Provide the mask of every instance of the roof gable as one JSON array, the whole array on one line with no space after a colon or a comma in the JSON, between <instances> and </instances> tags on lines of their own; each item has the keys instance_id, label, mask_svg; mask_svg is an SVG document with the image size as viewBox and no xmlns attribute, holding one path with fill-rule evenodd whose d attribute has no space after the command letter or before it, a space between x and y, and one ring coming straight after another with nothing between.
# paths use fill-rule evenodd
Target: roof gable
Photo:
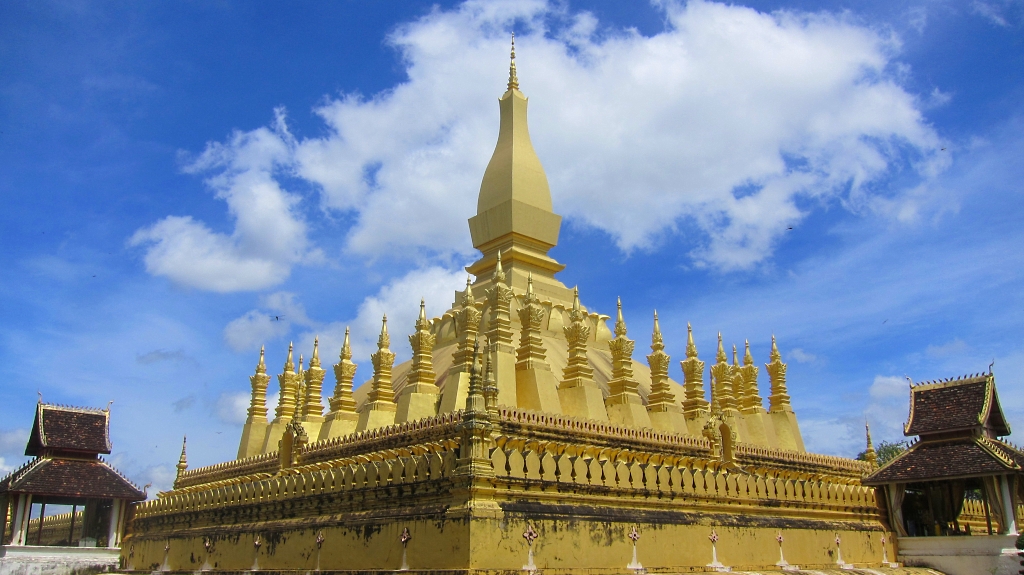
<instances>
[{"instance_id":1,"label":"roof gable","mask_svg":"<svg viewBox=\"0 0 1024 575\"><path fill-rule=\"evenodd\" d=\"M108 454L112 451L109 436L109 411L96 409L62 406L38 403L36 415L31 434L24 455L37 456L45 452L62 451L96 454Z\"/></svg>"},{"instance_id":2,"label":"roof gable","mask_svg":"<svg viewBox=\"0 0 1024 575\"><path fill-rule=\"evenodd\" d=\"M924 435L989 426L996 436L1009 435L1009 429L995 393L994 375L989 373L915 385L911 388L910 415L904 430L905 435Z\"/></svg>"},{"instance_id":3,"label":"roof gable","mask_svg":"<svg viewBox=\"0 0 1024 575\"><path fill-rule=\"evenodd\" d=\"M29 462L0 481L0 492L29 493L36 495L59 496L82 498L113 498L137 501L145 499L145 493L111 466L100 459L80 459L40 457Z\"/></svg>"}]
</instances>

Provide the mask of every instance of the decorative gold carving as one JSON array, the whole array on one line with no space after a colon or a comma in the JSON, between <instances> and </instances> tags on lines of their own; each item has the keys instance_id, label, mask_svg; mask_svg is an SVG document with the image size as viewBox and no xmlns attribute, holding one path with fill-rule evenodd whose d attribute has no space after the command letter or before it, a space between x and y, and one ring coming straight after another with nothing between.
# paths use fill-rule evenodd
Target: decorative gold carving
<instances>
[{"instance_id":1,"label":"decorative gold carving","mask_svg":"<svg viewBox=\"0 0 1024 575\"><path fill-rule=\"evenodd\" d=\"M596 385L593 379L593 371L587 358L587 342L590 336L590 328L585 322L589 317L581 311L579 299L578 288L574 288L573 307L569 314L571 325L563 327L563 332L568 343L568 362L563 372L563 378L560 385L561 389Z\"/></svg>"},{"instance_id":2,"label":"decorative gold carving","mask_svg":"<svg viewBox=\"0 0 1024 575\"><path fill-rule=\"evenodd\" d=\"M648 411L668 411L677 412L681 411L675 400L668 377L668 371L671 357L664 352L665 347L658 317L655 309L651 348L653 352L647 356L651 377L651 392L649 396Z\"/></svg>"},{"instance_id":3,"label":"decorative gold carving","mask_svg":"<svg viewBox=\"0 0 1024 575\"><path fill-rule=\"evenodd\" d=\"M781 361L781 356L778 350L775 337L773 334L770 358L770 363L766 364L766 371L768 372L771 384L771 394L769 398L770 413L781 412L791 412L792 410L786 384L786 377L787 365Z\"/></svg>"},{"instance_id":4,"label":"decorative gold carving","mask_svg":"<svg viewBox=\"0 0 1024 575\"><path fill-rule=\"evenodd\" d=\"M391 404L393 408L394 395L392 385L391 376L395 355L389 348L390 344L390 339L387 329L387 318L385 313L382 322L382 329L378 341L378 350L370 356L374 370L371 390L367 396L367 403L380 407L380 404Z\"/></svg>"},{"instance_id":5,"label":"decorative gold carving","mask_svg":"<svg viewBox=\"0 0 1024 575\"><path fill-rule=\"evenodd\" d=\"M277 421L289 421L294 417L296 406L295 401L297 389L297 376L294 370L293 355L293 344L290 342L287 358L284 366L283 373L278 375L279 387L280 387L279 400L275 413Z\"/></svg>"},{"instance_id":6,"label":"decorative gold carving","mask_svg":"<svg viewBox=\"0 0 1024 575\"><path fill-rule=\"evenodd\" d=\"M740 378L743 383L743 394L740 400L740 408L743 413L753 413L763 409L762 399L759 394L757 380L759 369L754 362L750 349L749 341L745 341L745 346L744 365L739 368Z\"/></svg>"},{"instance_id":7,"label":"decorative gold carving","mask_svg":"<svg viewBox=\"0 0 1024 575\"><path fill-rule=\"evenodd\" d=\"M266 405L266 392L270 378L266 371L264 347L261 346L260 358L254 375L249 377L252 389L251 402L248 412L248 420L251 421L255 420L266 421L268 412Z\"/></svg>"},{"instance_id":8,"label":"decorative gold carving","mask_svg":"<svg viewBox=\"0 0 1024 575\"><path fill-rule=\"evenodd\" d=\"M528 277L527 291L518 313L522 327L521 331L520 344L517 350L517 357L516 370L534 369L549 370L546 360L546 352L540 334L545 310L540 306L539 301L533 290L532 272Z\"/></svg>"},{"instance_id":9,"label":"decorative gold carving","mask_svg":"<svg viewBox=\"0 0 1024 575\"><path fill-rule=\"evenodd\" d=\"M315 337L313 353L311 357L309 368L305 373L305 395L302 415L304 419L314 418L318 420L323 417L322 392L322 388L325 372L321 367L318 348L318 337Z\"/></svg>"},{"instance_id":10,"label":"decorative gold carving","mask_svg":"<svg viewBox=\"0 0 1024 575\"><path fill-rule=\"evenodd\" d=\"M687 338L686 353L687 359L680 362L684 376L684 390L683 411L689 419L695 418L701 413L708 411L709 403L704 399L703 376L705 362L698 360L698 352L693 337L691 324L687 323Z\"/></svg>"},{"instance_id":11,"label":"decorative gold carving","mask_svg":"<svg viewBox=\"0 0 1024 575\"><path fill-rule=\"evenodd\" d=\"M334 370L336 378L336 384L333 396L329 399L330 413L356 413L356 403L352 394L352 387L357 365L351 361L352 353L350 346L350 330L347 326L339 358L340 362L334 365Z\"/></svg>"},{"instance_id":12,"label":"decorative gold carving","mask_svg":"<svg viewBox=\"0 0 1024 575\"><path fill-rule=\"evenodd\" d=\"M412 366L409 373L407 385L435 385L436 377L432 363L432 353L436 337L430 333L430 324L426 317L424 299L421 300L419 316L415 325L417 331L412 335L408 336L412 351Z\"/></svg>"}]
</instances>

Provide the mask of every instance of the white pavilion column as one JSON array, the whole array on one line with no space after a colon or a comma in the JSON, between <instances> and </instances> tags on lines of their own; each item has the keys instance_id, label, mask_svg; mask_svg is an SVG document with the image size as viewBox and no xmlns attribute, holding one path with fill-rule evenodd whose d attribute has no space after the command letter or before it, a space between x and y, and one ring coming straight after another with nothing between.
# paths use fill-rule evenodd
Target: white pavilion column
<instances>
[{"instance_id":1,"label":"white pavilion column","mask_svg":"<svg viewBox=\"0 0 1024 575\"><path fill-rule=\"evenodd\" d=\"M121 532L120 525L122 501L118 499L114 499L111 506L107 542L107 548L114 548L119 547Z\"/></svg>"},{"instance_id":2,"label":"white pavilion column","mask_svg":"<svg viewBox=\"0 0 1024 575\"><path fill-rule=\"evenodd\" d=\"M998 479L1002 502L1004 523L1002 530L1004 535L1017 535L1018 531L1015 519L1015 511L1014 498L1009 486L1010 480L1010 476L999 476Z\"/></svg>"},{"instance_id":3,"label":"white pavilion column","mask_svg":"<svg viewBox=\"0 0 1024 575\"><path fill-rule=\"evenodd\" d=\"M18 498L12 523L12 537L11 546L20 546L26 544L27 530L31 507L31 502L32 496L29 494L21 494Z\"/></svg>"}]
</instances>

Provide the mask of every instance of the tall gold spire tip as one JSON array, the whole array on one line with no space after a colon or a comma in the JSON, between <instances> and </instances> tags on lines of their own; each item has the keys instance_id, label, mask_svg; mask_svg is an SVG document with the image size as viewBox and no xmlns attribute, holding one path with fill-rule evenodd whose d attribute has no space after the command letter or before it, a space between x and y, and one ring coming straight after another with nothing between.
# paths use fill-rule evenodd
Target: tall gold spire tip
<instances>
[{"instance_id":1,"label":"tall gold spire tip","mask_svg":"<svg viewBox=\"0 0 1024 575\"><path fill-rule=\"evenodd\" d=\"M511 46L509 79L508 86L508 90L518 90L519 86L519 82L517 76L515 60L515 54L514 31L512 34Z\"/></svg>"}]
</instances>

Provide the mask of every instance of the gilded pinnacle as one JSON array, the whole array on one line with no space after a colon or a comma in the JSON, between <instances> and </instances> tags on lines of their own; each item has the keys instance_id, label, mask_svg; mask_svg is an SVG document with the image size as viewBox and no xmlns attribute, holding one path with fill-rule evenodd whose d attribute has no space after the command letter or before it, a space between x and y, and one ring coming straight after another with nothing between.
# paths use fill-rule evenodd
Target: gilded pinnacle
<instances>
[{"instance_id":1,"label":"gilded pinnacle","mask_svg":"<svg viewBox=\"0 0 1024 575\"><path fill-rule=\"evenodd\" d=\"M320 362L318 350L318 336L315 336L313 353L311 357L310 364L310 368L320 367Z\"/></svg>"},{"instance_id":2,"label":"gilded pinnacle","mask_svg":"<svg viewBox=\"0 0 1024 575\"><path fill-rule=\"evenodd\" d=\"M573 300L573 311L580 311L580 304L579 299L578 286L575 286L573 292L574 299Z\"/></svg>"},{"instance_id":3,"label":"gilded pinnacle","mask_svg":"<svg viewBox=\"0 0 1024 575\"><path fill-rule=\"evenodd\" d=\"M618 336L623 336L623 337L627 334L627 330L625 322L623 316L622 311L621 298L617 298L617 316L614 333Z\"/></svg>"},{"instance_id":4,"label":"gilded pinnacle","mask_svg":"<svg viewBox=\"0 0 1024 575\"><path fill-rule=\"evenodd\" d=\"M303 356L304 355L300 354L298 368L296 372L300 374L303 373L303 367L304 361Z\"/></svg>"},{"instance_id":5,"label":"gilded pinnacle","mask_svg":"<svg viewBox=\"0 0 1024 575\"><path fill-rule=\"evenodd\" d=\"M179 471L179 475L187 468L186 445L187 440L187 436L183 436L182 450L180 455L178 464L176 466Z\"/></svg>"},{"instance_id":6,"label":"gilded pinnacle","mask_svg":"<svg viewBox=\"0 0 1024 575\"><path fill-rule=\"evenodd\" d=\"M389 348L390 343L390 339L387 328L387 317L384 313L382 323L382 329L380 335L378 339L378 350L385 350Z\"/></svg>"},{"instance_id":7,"label":"gilded pinnacle","mask_svg":"<svg viewBox=\"0 0 1024 575\"><path fill-rule=\"evenodd\" d=\"M473 306L475 304L475 300L474 295L472 289L472 281L471 277L467 276L466 284L466 288L463 296L462 305L465 307Z\"/></svg>"},{"instance_id":8,"label":"gilded pinnacle","mask_svg":"<svg viewBox=\"0 0 1024 575\"><path fill-rule=\"evenodd\" d=\"M421 300L419 314L418 319L415 326L418 330L426 329L429 325L427 321L425 310L425 301L422 297Z\"/></svg>"},{"instance_id":9,"label":"gilded pinnacle","mask_svg":"<svg viewBox=\"0 0 1024 575\"><path fill-rule=\"evenodd\" d=\"M693 338L692 331L692 327L688 321L687 328L688 332L686 350L686 356L689 358L696 358L698 355L697 349Z\"/></svg>"},{"instance_id":10,"label":"gilded pinnacle","mask_svg":"<svg viewBox=\"0 0 1024 575\"><path fill-rule=\"evenodd\" d=\"M265 355L265 351L264 346L261 346L260 356L259 361L256 367L256 374L266 374Z\"/></svg>"},{"instance_id":11,"label":"gilded pinnacle","mask_svg":"<svg viewBox=\"0 0 1024 575\"><path fill-rule=\"evenodd\" d=\"M516 72L515 55L514 32L512 34L509 77L508 88L510 90L519 90L519 84Z\"/></svg>"},{"instance_id":12,"label":"gilded pinnacle","mask_svg":"<svg viewBox=\"0 0 1024 575\"><path fill-rule=\"evenodd\" d=\"M781 356L777 347L776 339L773 333L772 338L772 342L770 356L770 360L773 362L777 361L781 361Z\"/></svg>"},{"instance_id":13,"label":"gilded pinnacle","mask_svg":"<svg viewBox=\"0 0 1024 575\"><path fill-rule=\"evenodd\" d=\"M652 337L652 349L659 350L664 349L663 338L660 327L657 311L655 309L654 314L654 323Z\"/></svg>"},{"instance_id":14,"label":"gilded pinnacle","mask_svg":"<svg viewBox=\"0 0 1024 575\"><path fill-rule=\"evenodd\" d=\"M717 363L727 363L727 356L724 349L723 344L721 332L718 332L718 348L716 358Z\"/></svg>"},{"instance_id":15,"label":"gilded pinnacle","mask_svg":"<svg viewBox=\"0 0 1024 575\"><path fill-rule=\"evenodd\" d=\"M737 347L738 346L734 345L732 346L733 364L734 366L739 365L738 360Z\"/></svg>"},{"instance_id":16,"label":"gilded pinnacle","mask_svg":"<svg viewBox=\"0 0 1024 575\"><path fill-rule=\"evenodd\" d=\"M526 301L533 301L537 299L534 293L533 287L533 283L532 272L528 272L528 282L526 296Z\"/></svg>"},{"instance_id":17,"label":"gilded pinnacle","mask_svg":"<svg viewBox=\"0 0 1024 575\"><path fill-rule=\"evenodd\" d=\"M754 361L750 349L750 345L748 340L745 340L745 348L744 365L753 365Z\"/></svg>"},{"instance_id":18,"label":"gilded pinnacle","mask_svg":"<svg viewBox=\"0 0 1024 575\"><path fill-rule=\"evenodd\" d=\"M293 353L293 342L290 342L289 347L288 353L284 367L285 372L294 372Z\"/></svg>"},{"instance_id":19,"label":"gilded pinnacle","mask_svg":"<svg viewBox=\"0 0 1024 575\"><path fill-rule=\"evenodd\" d=\"M347 325L345 332L343 343L340 353L340 359L345 360L351 360L352 354L350 344L350 329Z\"/></svg>"},{"instance_id":20,"label":"gilded pinnacle","mask_svg":"<svg viewBox=\"0 0 1024 575\"><path fill-rule=\"evenodd\" d=\"M502 263L501 253L502 252L498 251L497 256L497 260L495 270L493 275L493 279L494 283L503 282L506 280L506 276L503 270Z\"/></svg>"}]
</instances>

